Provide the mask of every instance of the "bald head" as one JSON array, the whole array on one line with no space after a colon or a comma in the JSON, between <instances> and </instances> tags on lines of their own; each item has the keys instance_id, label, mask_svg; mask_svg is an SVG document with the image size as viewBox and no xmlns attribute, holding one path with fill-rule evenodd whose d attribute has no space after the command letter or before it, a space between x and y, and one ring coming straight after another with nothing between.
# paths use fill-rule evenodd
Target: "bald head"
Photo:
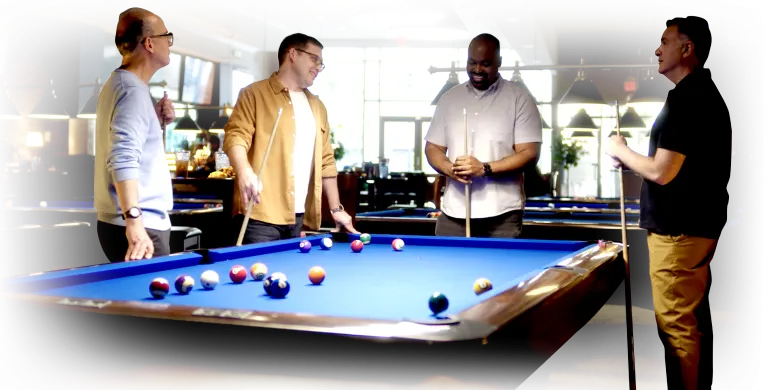
<instances>
[{"instance_id":1,"label":"bald head","mask_svg":"<svg viewBox=\"0 0 764 390\"><path fill-rule=\"evenodd\" d=\"M489 34L481 34L472 39L468 49L467 71L472 85L479 90L485 90L497 81L499 72L498 70L501 65L500 48L500 44L497 38Z\"/></svg>"},{"instance_id":2,"label":"bald head","mask_svg":"<svg viewBox=\"0 0 764 390\"><path fill-rule=\"evenodd\" d=\"M158 16L147 10L140 8L130 8L120 14L115 36L115 43L120 52L123 56L132 53L136 48L139 42L142 37L152 35L155 23L159 20Z\"/></svg>"}]
</instances>

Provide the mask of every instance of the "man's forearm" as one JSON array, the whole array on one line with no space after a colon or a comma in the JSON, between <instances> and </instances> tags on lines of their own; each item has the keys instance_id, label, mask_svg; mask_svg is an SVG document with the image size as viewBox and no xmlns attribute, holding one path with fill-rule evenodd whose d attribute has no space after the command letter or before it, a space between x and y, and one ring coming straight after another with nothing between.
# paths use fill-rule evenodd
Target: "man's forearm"
<instances>
[{"instance_id":1,"label":"man's forearm","mask_svg":"<svg viewBox=\"0 0 764 390\"><path fill-rule=\"evenodd\" d=\"M491 169L494 174L505 174L520 171L524 171L527 167L535 165L538 160L538 155L530 151L521 151L521 152L504 158L500 160L489 162Z\"/></svg>"},{"instance_id":2,"label":"man's forearm","mask_svg":"<svg viewBox=\"0 0 764 390\"><path fill-rule=\"evenodd\" d=\"M337 181L337 177L324 177L322 180L322 184L323 192L326 196L329 206L330 210L339 207L340 203L339 193Z\"/></svg>"},{"instance_id":3,"label":"man's forearm","mask_svg":"<svg viewBox=\"0 0 764 390\"><path fill-rule=\"evenodd\" d=\"M439 173L446 176L450 176L451 169L453 164L448 158L445 152L431 145L426 146L425 154L427 159L432 168L436 170Z\"/></svg>"},{"instance_id":4,"label":"man's forearm","mask_svg":"<svg viewBox=\"0 0 764 390\"><path fill-rule=\"evenodd\" d=\"M239 145L235 145L229 149L227 154L232 167L233 167L235 172L241 172L246 169L252 169L251 165L247 158L247 152L244 146Z\"/></svg>"},{"instance_id":5,"label":"man's forearm","mask_svg":"<svg viewBox=\"0 0 764 390\"><path fill-rule=\"evenodd\" d=\"M117 194L120 207L123 213L133 207L139 207L138 180L132 179L129 180L119 181L115 183L115 187ZM134 219L127 219L126 222L134 221Z\"/></svg>"},{"instance_id":6,"label":"man's forearm","mask_svg":"<svg viewBox=\"0 0 764 390\"><path fill-rule=\"evenodd\" d=\"M655 182L659 179L661 173L657 168L653 158L642 155L632 150L628 147L624 145L617 150L617 157L624 166L627 167L638 175L647 180Z\"/></svg>"}]
</instances>

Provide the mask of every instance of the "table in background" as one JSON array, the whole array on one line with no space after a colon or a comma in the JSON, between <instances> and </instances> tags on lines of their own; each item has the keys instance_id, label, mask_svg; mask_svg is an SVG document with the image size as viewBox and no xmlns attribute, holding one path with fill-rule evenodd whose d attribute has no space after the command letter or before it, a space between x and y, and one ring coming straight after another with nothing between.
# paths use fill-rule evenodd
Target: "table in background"
<instances>
[{"instance_id":1,"label":"table in background","mask_svg":"<svg viewBox=\"0 0 764 390\"><path fill-rule=\"evenodd\" d=\"M121 371L136 365L188 364L226 370L241 370L313 377L336 377L396 383L415 383L438 374L510 385L519 382L547 383L549 359L603 306L622 247L618 244L574 241L507 240L375 235L359 254L351 251L348 241L358 236L333 235L334 245L329 251L319 248L319 242L330 235L308 236L314 247L308 254L299 252L297 239L190 253L149 260L0 280L0 310L6 331L15 336L4 346L13 352L15 368L45 368L47 363L56 367L99 369L106 364ZM257 261L266 264L270 272L284 272L292 287L286 299L272 299L264 294L262 283L249 279L239 286L229 281L228 272L234 264L248 267ZM172 293L160 301L149 296L149 281L162 276L172 283L179 274L190 274L198 283L189 296ZM427 305L430 294L440 290L451 300L448 310L439 318L433 318ZM201 290L198 277L207 269L216 270L222 279L214 291ZM310 285L307 271L318 264L328 272L321 286ZM481 276L492 280L494 288L480 296L473 293L473 282ZM394 238L402 238L406 244L402 251L394 251L390 244ZM64 354L43 354L39 351L68 351ZM57 331L49 332L53 320Z\"/></svg>"}]
</instances>

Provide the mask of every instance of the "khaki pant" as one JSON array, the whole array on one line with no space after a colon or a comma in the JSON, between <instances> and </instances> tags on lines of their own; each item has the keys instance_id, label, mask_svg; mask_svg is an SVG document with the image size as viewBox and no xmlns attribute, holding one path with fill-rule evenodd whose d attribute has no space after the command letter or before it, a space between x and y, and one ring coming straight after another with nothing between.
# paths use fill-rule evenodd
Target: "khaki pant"
<instances>
[{"instance_id":1,"label":"khaki pant","mask_svg":"<svg viewBox=\"0 0 764 390\"><path fill-rule=\"evenodd\" d=\"M654 304L659 335L664 346L668 389L694 390L699 389L711 389L713 370L713 337L709 298L711 282L710 262L713 257L718 240L682 235L677 236L648 233L648 245L650 256L650 271Z\"/></svg>"}]
</instances>

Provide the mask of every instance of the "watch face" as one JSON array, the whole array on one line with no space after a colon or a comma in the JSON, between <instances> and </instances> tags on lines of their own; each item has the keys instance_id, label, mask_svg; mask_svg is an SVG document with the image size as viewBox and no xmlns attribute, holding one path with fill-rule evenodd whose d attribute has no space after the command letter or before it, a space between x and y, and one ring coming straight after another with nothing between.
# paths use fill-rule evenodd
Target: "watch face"
<instances>
[{"instance_id":1,"label":"watch face","mask_svg":"<svg viewBox=\"0 0 764 390\"><path fill-rule=\"evenodd\" d=\"M128 210L128 215L135 218L139 216L140 214L140 210L136 208L132 208Z\"/></svg>"}]
</instances>

